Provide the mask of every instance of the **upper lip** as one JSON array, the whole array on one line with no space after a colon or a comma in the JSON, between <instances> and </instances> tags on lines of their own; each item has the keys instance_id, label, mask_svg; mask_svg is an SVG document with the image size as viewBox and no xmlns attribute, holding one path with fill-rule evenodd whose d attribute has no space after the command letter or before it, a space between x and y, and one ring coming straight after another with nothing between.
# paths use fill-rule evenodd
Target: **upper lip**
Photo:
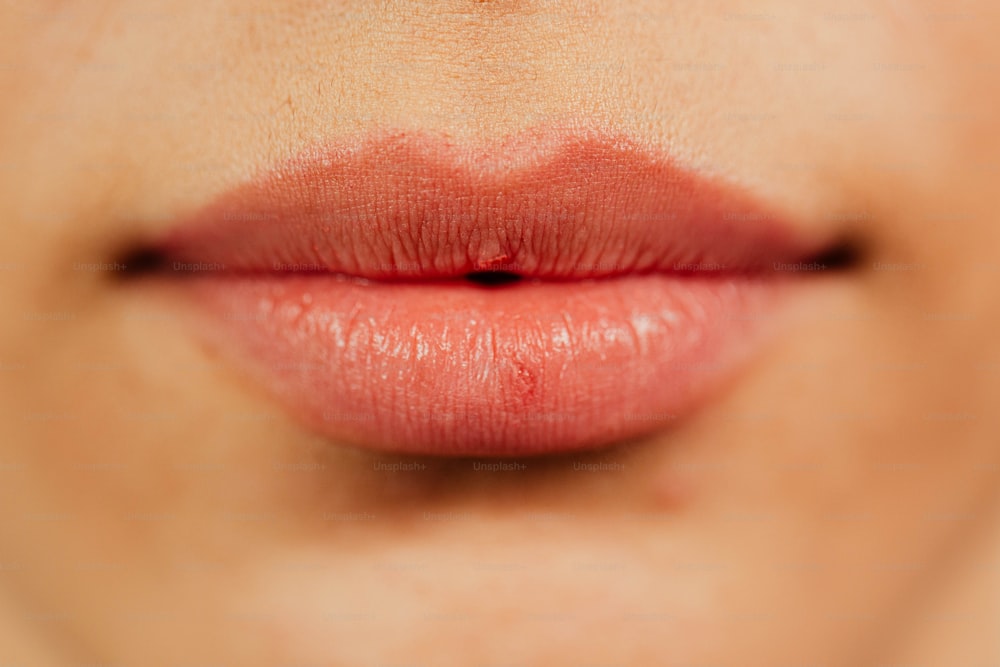
<instances>
[{"instance_id":1,"label":"upper lip","mask_svg":"<svg viewBox=\"0 0 1000 667\"><path fill-rule=\"evenodd\" d=\"M440 280L495 270L530 278L560 280L604 277L627 273L762 272L779 263L803 260L820 253L829 242L794 229L779 212L740 189L686 169L624 137L599 134L546 143L529 136L473 150L426 134L398 133L375 137L336 152L314 150L214 200L181 223L157 243L155 250L183 269L192 261L214 270L261 273L319 271L372 280Z\"/></svg>"}]
</instances>

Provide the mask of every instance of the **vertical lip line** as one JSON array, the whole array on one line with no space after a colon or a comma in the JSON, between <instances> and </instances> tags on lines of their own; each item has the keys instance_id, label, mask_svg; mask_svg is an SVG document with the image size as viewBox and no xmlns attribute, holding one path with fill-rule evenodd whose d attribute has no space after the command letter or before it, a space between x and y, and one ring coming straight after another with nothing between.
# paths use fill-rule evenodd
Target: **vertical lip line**
<instances>
[{"instance_id":1,"label":"vertical lip line","mask_svg":"<svg viewBox=\"0 0 1000 667\"><path fill-rule=\"evenodd\" d=\"M544 279L583 279L634 273L721 273L766 272L776 264L800 261L822 252L831 239L796 229L781 212L723 181L695 173L626 137L592 132L581 135L534 131L473 147L431 133L385 132L333 147L315 148L218 197L181 221L149 245L176 264L213 265L219 270L237 272L327 272L377 280L434 280L493 270Z\"/></svg>"},{"instance_id":2,"label":"vertical lip line","mask_svg":"<svg viewBox=\"0 0 1000 667\"><path fill-rule=\"evenodd\" d=\"M201 306L198 332L310 429L339 442L383 451L446 456L518 456L551 454L609 446L663 429L703 405L765 340L796 277L811 274L779 267L808 260L829 247L828 240L801 230L770 206L731 184L683 169L667 157L617 134L536 131L473 147L431 133L383 132L350 143L314 149L221 195L147 245L145 252L161 261L156 274L195 279L164 281ZM482 281L457 279L483 273L530 278L485 289Z\"/></svg>"}]
</instances>

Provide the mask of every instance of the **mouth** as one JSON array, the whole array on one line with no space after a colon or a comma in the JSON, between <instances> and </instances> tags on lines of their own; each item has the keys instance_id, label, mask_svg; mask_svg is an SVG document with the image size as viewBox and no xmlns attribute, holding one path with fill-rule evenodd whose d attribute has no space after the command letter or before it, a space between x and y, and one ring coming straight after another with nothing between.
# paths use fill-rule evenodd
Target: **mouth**
<instances>
[{"instance_id":1,"label":"mouth","mask_svg":"<svg viewBox=\"0 0 1000 667\"><path fill-rule=\"evenodd\" d=\"M851 255L836 241L797 231L780 213L730 184L683 169L657 151L622 136L537 131L476 148L424 133L392 133L310 152L220 196L130 256L148 277L167 282L201 305L199 327L213 344L311 429L343 444L415 455L516 456L552 454L608 446L661 431L707 402L760 348L793 288L848 265Z\"/></svg>"}]
</instances>

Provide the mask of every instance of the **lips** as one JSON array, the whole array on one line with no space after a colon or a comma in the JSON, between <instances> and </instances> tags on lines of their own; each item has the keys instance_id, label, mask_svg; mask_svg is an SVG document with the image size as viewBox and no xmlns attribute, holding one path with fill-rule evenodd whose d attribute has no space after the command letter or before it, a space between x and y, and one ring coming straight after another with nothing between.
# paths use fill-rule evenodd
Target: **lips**
<instances>
[{"instance_id":1,"label":"lips","mask_svg":"<svg viewBox=\"0 0 1000 667\"><path fill-rule=\"evenodd\" d=\"M199 328L220 349L308 427L344 444L418 455L503 456L557 453L609 445L667 428L713 396L764 341L792 286L807 276L774 269L810 260L827 248L825 240L798 233L775 211L728 184L687 171L652 149L622 136L537 130L502 141L474 146L423 133L384 134L310 152L214 200L150 245L161 259L159 274L202 306Z\"/></svg>"}]
</instances>

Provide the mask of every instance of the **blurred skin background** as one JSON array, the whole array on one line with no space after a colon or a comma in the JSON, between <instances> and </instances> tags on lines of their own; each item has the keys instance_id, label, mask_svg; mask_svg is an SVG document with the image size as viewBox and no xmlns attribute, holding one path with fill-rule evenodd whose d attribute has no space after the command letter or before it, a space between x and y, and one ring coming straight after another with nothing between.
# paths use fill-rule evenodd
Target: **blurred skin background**
<instances>
[{"instance_id":1,"label":"blurred skin background","mask_svg":"<svg viewBox=\"0 0 1000 667\"><path fill-rule=\"evenodd\" d=\"M1000 235L995 200L1000 172L1000 7L991 2L603 2L540 0L135 1L7 0L0 13L0 665L828 665L909 664L984 667L1000 661L1000 496L1000 337ZM91 266L114 261L124 247L251 176L316 144L381 128L445 132L459 140L487 141L547 123L573 124L581 118L664 147L683 164L720 174L793 212L802 225L850 233L863 258L729 388L695 416L639 443L587 455L532 462L516 473L490 474L457 460L426 460L419 470L394 470L399 457L355 451L311 434L202 346L174 304ZM616 464L594 473L579 462Z\"/></svg>"}]
</instances>

